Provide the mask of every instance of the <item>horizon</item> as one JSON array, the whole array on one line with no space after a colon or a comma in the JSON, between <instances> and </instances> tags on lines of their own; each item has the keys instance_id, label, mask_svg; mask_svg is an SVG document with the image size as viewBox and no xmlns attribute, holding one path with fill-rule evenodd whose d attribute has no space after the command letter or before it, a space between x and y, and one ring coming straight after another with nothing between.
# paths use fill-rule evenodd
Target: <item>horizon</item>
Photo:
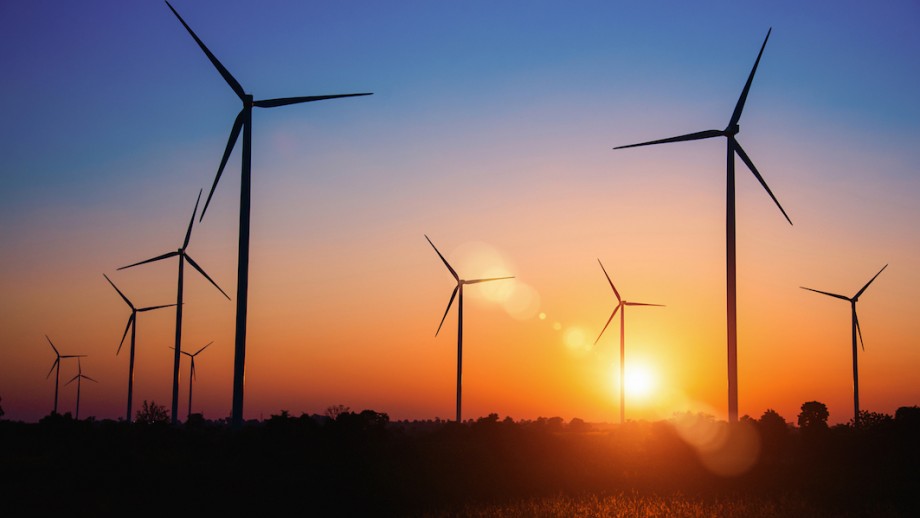
<instances>
[{"instance_id":1,"label":"horizon","mask_svg":"<svg viewBox=\"0 0 920 518\"><path fill-rule=\"evenodd\" d=\"M626 320L626 365L644 366L652 385L645 397L626 395L626 419L656 421L687 410L727 418L725 311L725 153L721 140L613 151L613 147L725 126L769 27L773 27L740 121L739 140L794 223L791 228L740 160L736 160L739 414L757 418L770 407L793 424L802 402L821 401L830 409L830 425L853 419L849 313L843 302L806 292L800 286L852 296L885 264L890 265L860 298L859 317L866 350L859 349L860 409L893 415L898 407L919 405L920 252L919 104L916 100L919 5L902 3L704 7L670 4L674 18L660 18L658 6L538 3L524 9L482 2L445 6L405 1L389 7L350 1L317 11L291 1L253 12L247 4L176 1L171 4L247 91L260 98L367 91L375 95L254 112L253 197L245 419L281 412L320 414L332 404L387 412L393 420L449 418L455 411L456 307L434 337L454 282L423 236L427 234L463 279L514 275L514 281L468 287L464 313L463 416L474 419L493 413L520 419L555 416L615 424L619 414L617 321L592 345L617 302L597 262L602 261L624 299L664 304L655 311L631 311ZM138 4L63 5L35 2L0 6L0 40L7 72L0 89L11 110L0 140L4 185L0 201L0 402L10 420L36 421L52 411L54 382L44 376L54 359L46 334L64 355L85 354L83 372L99 381L83 387L80 414L101 419L123 416L128 368L126 350L114 355L130 311L102 276L106 273L137 307L175 303L175 265L172 260L121 271L115 269L180 246L199 189L210 189L239 101L162 1ZM193 405L208 419L231 414L240 148L236 146L203 221L196 223L188 250L232 300L186 268L183 352L214 343L197 358ZM174 312L166 309L138 315L134 402L171 400ZM189 362L182 357L178 416L185 421ZM61 387L59 413L74 412L75 391ZM60 379L71 379L78 366L64 361Z\"/></svg>"}]
</instances>

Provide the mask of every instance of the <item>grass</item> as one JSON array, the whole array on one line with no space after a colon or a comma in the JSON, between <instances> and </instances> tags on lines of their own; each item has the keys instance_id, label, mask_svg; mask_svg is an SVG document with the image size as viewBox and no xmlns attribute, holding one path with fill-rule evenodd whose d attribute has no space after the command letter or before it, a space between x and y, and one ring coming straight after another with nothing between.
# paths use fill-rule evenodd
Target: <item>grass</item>
<instances>
[{"instance_id":1,"label":"grass","mask_svg":"<svg viewBox=\"0 0 920 518\"><path fill-rule=\"evenodd\" d=\"M676 518L732 518L843 517L870 516L883 518L902 516L899 512L891 508L850 513L823 509L802 498L790 495L774 499L740 496L707 499L679 494L665 495L650 495L637 492L618 492L603 495L591 494L574 496L566 495L524 499L506 503L472 504L424 515L427 518L452 518L456 517L487 518L531 517L536 518L632 518L636 517L649 518L661 517Z\"/></svg>"}]
</instances>

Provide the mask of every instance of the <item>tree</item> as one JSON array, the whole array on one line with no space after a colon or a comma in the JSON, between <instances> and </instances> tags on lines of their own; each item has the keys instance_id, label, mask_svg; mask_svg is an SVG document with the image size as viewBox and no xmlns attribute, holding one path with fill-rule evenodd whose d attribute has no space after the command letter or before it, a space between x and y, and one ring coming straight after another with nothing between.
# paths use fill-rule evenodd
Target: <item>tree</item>
<instances>
[{"instance_id":1,"label":"tree","mask_svg":"<svg viewBox=\"0 0 920 518\"><path fill-rule=\"evenodd\" d=\"M902 406L897 409L895 415L895 421L901 425L916 427L920 428L920 407L916 406Z\"/></svg>"},{"instance_id":2,"label":"tree","mask_svg":"<svg viewBox=\"0 0 920 518\"><path fill-rule=\"evenodd\" d=\"M886 426L890 426L894 421L893 416L884 413L872 412L864 410L860 410L859 414L860 422L860 428L867 430L877 429ZM851 426L855 426L855 422L852 418L848 424Z\"/></svg>"},{"instance_id":3,"label":"tree","mask_svg":"<svg viewBox=\"0 0 920 518\"><path fill-rule=\"evenodd\" d=\"M142 408L136 412L135 422L142 424L165 424L170 422L169 412L164 405L158 405L153 401L144 400L142 404Z\"/></svg>"},{"instance_id":4,"label":"tree","mask_svg":"<svg viewBox=\"0 0 920 518\"><path fill-rule=\"evenodd\" d=\"M338 404L327 407L325 411L325 416L331 420L335 421L340 414L346 413L350 413L350 408L345 405Z\"/></svg>"},{"instance_id":5,"label":"tree","mask_svg":"<svg viewBox=\"0 0 920 518\"><path fill-rule=\"evenodd\" d=\"M3 409L1 404L0 406L0 418L1 420L5 413ZM0 402L2 402L2 397L0 397Z\"/></svg>"},{"instance_id":6,"label":"tree","mask_svg":"<svg viewBox=\"0 0 920 518\"><path fill-rule=\"evenodd\" d=\"M758 421L758 424L762 431L769 433L772 432L777 433L781 433L787 430L787 424L784 418L772 409L767 409L763 414Z\"/></svg>"},{"instance_id":7,"label":"tree","mask_svg":"<svg viewBox=\"0 0 920 518\"><path fill-rule=\"evenodd\" d=\"M828 428L827 422L829 415L826 405L817 401L802 403L801 412L798 416L798 426L804 430L824 430Z\"/></svg>"}]
</instances>

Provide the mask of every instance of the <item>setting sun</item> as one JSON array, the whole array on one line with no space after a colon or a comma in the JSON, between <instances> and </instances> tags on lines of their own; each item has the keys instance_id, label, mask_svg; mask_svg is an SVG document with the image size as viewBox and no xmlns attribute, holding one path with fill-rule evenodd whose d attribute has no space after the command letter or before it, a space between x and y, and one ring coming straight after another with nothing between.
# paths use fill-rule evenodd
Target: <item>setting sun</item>
<instances>
[{"instance_id":1,"label":"setting sun","mask_svg":"<svg viewBox=\"0 0 920 518\"><path fill-rule=\"evenodd\" d=\"M656 377L653 371L648 365L642 364L628 364L625 369L625 391L627 396L632 399L645 399L652 395L656 387Z\"/></svg>"}]
</instances>

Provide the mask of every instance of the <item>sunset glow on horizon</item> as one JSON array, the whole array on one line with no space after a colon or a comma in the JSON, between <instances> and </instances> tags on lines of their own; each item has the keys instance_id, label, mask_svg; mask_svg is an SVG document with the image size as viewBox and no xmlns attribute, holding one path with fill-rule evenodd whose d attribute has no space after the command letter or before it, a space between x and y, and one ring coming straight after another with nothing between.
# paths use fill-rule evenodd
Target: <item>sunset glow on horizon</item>
<instances>
[{"instance_id":1,"label":"sunset glow on horizon","mask_svg":"<svg viewBox=\"0 0 920 518\"><path fill-rule=\"evenodd\" d=\"M851 296L888 263L858 303L865 348L858 351L861 409L892 414L900 406L920 405L920 225L920 104L917 100L920 7L912 3L692 7L675 2L675 16L662 20L654 7L590 2L580 5L400 2L388 6L356 1L322 7L282 1L256 13L248 2L176 2L172 4L233 75L260 98L365 91L375 95L254 112L252 222L245 418L258 419L282 412L320 414L334 404L388 413L391 419L453 419L457 352L456 305L435 337L455 282L424 237L428 236L463 279L515 277L464 288L463 416L470 420L493 413L518 419L557 416L612 423L619 420L619 314L596 342L616 303L598 257L623 297L667 306L627 311L625 332L626 420L660 420L700 412L726 419L725 150L723 138L615 151L612 147L725 126L769 26L773 28L742 116L739 140L792 220L791 227L740 159L736 165L740 414L756 418L771 408L793 423L804 401L825 402L833 424L853 418L849 305L800 289L800 285ZM123 417L128 371L126 348L115 354L131 311L102 276L106 273L138 307L176 302L176 266L172 259L118 272L117 268L179 247L200 188L208 194L239 102L163 2L25 3L0 6L0 36L5 72L0 92L11 103L0 141L0 293L0 402L8 419L36 421L51 411L54 394L53 355L46 333L63 354L86 354L81 369L97 381L81 386L80 417ZM235 150L202 222L196 221L188 251L231 298L229 302L204 278L186 268L182 349L192 352L214 342L195 362L194 407L210 420L230 414L236 293L240 149ZM134 402L170 403L175 312L160 309L138 316ZM61 363L60 412L74 412L76 363ZM178 415L185 420L189 363L182 357Z\"/></svg>"}]
</instances>

